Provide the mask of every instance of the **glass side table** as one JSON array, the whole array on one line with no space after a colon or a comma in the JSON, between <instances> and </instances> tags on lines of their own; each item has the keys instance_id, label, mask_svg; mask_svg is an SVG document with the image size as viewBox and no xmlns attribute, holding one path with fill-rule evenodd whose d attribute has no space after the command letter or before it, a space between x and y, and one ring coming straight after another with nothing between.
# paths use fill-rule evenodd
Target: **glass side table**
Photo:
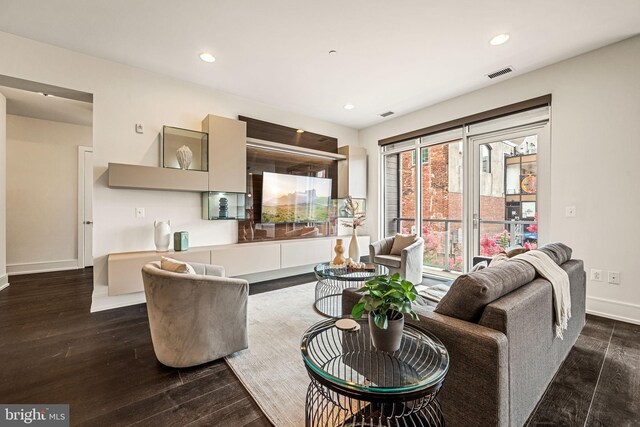
<instances>
[{"instance_id":1,"label":"glass side table","mask_svg":"<svg viewBox=\"0 0 640 427\"><path fill-rule=\"evenodd\" d=\"M374 264L376 271L350 271L346 268L332 268L329 263L322 263L315 266L314 271L317 281L315 292L315 306L319 313L329 317L337 318L342 317L342 290L353 287L358 288L362 286L365 282L381 275L385 275L389 273L389 269L385 266Z\"/></svg>"},{"instance_id":2,"label":"glass side table","mask_svg":"<svg viewBox=\"0 0 640 427\"><path fill-rule=\"evenodd\" d=\"M356 331L342 331L337 328L333 319L323 321L314 325L304 333L301 343L301 353L311 381L307 392L305 410L306 426L321 427L373 425L394 426L444 426L444 418L436 396L442 385L448 371L449 359L447 350L437 337L422 328L406 323L400 349L392 353L378 351L371 342L367 318L356 320L361 328Z\"/></svg>"}]
</instances>

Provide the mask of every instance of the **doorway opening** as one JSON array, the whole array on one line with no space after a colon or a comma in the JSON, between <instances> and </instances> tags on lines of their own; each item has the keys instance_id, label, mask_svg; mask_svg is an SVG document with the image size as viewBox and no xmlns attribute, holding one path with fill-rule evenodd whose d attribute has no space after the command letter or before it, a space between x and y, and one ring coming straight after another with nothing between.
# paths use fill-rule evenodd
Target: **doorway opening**
<instances>
[{"instance_id":1,"label":"doorway opening","mask_svg":"<svg viewBox=\"0 0 640 427\"><path fill-rule=\"evenodd\" d=\"M91 162L93 108L90 94L0 75L0 91L6 99L6 221L7 273L12 275L84 268L93 264L90 219L92 205L93 169Z\"/></svg>"}]
</instances>

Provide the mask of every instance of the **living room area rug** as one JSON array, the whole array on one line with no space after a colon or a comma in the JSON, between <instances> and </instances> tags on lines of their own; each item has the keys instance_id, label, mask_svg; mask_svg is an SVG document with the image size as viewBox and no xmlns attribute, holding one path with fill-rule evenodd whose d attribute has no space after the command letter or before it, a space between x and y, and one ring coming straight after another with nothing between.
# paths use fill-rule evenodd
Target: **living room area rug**
<instances>
[{"instance_id":1,"label":"living room area rug","mask_svg":"<svg viewBox=\"0 0 640 427\"><path fill-rule=\"evenodd\" d=\"M325 318L314 310L315 282L282 289L249 296L248 333L249 345L248 349L231 355L226 358L229 365L259 406L274 425L280 427L298 427L304 425L305 401L309 378L300 351L301 336L312 325Z\"/></svg>"}]
</instances>

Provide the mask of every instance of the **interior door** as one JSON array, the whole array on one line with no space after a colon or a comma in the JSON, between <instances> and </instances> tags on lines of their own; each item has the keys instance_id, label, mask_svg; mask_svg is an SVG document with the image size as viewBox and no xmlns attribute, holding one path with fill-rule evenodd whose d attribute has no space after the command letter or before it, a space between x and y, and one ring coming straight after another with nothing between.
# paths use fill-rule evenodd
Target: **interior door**
<instances>
[{"instance_id":1,"label":"interior door","mask_svg":"<svg viewBox=\"0 0 640 427\"><path fill-rule=\"evenodd\" d=\"M93 266L92 240L93 234L92 196L93 182L93 152L89 151L84 151L84 181L83 190L84 200L83 213L84 211L83 219L84 237L83 241L84 265L86 267Z\"/></svg>"},{"instance_id":2,"label":"interior door","mask_svg":"<svg viewBox=\"0 0 640 427\"><path fill-rule=\"evenodd\" d=\"M549 197L548 183L550 178L547 172L549 162L548 125L544 123L515 130L498 132L470 139L471 149L470 161L473 173L472 193L471 197L472 219L470 223L473 242L470 248L470 256L493 256L501 251L517 245L529 248L537 248L539 240L539 211L548 207L544 203ZM544 226L540 231L546 233Z\"/></svg>"}]
</instances>

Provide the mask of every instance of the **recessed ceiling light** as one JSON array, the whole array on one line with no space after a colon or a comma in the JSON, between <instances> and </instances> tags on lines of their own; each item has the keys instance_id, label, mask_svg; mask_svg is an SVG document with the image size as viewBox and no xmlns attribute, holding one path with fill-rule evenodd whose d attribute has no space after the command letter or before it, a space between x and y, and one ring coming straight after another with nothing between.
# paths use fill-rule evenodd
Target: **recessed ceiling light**
<instances>
[{"instance_id":1,"label":"recessed ceiling light","mask_svg":"<svg viewBox=\"0 0 640 427\"><path fill-rule=\"evenodd\" d=\"M352 104L350 103L346 103L348 104L344 105L344 109L348 110L352 110L356 107Z\"/></svg>"},{"instance_id":2,"label":"recessed ceiling light","mask_svg":"<svg viewBox=\"0 0 640 427\"><path fill-rule=\"evenodd\" d=\"M211 63L215 62L216 59L215 58L212 54L205 52L204 52L199 55L200 59L204 61L204 62Z\"/></svg>"},{"instance_id":3,"label":"recessed ceiling light","mask_svg":"<svg viewBox=\"0 0 640 427\"><path fill-rule=\"evenodd\" d=\"M505 43L509 40L510 36L509 34L505 33L501 34L499 34L493 37L489 42L491 45L496 46L501 45Z\"/></svg>"},{"instance_id":4,"label":"recessed ceiling light","mask_svg":"<svg viewBox=\"0 0 640 427\"><path fill-rule=\"evenodd\" d=\"M297 132L299 134L303 134L305 131L301 129L297 129L296 133Z\"/></svg>"}]
</instances>

